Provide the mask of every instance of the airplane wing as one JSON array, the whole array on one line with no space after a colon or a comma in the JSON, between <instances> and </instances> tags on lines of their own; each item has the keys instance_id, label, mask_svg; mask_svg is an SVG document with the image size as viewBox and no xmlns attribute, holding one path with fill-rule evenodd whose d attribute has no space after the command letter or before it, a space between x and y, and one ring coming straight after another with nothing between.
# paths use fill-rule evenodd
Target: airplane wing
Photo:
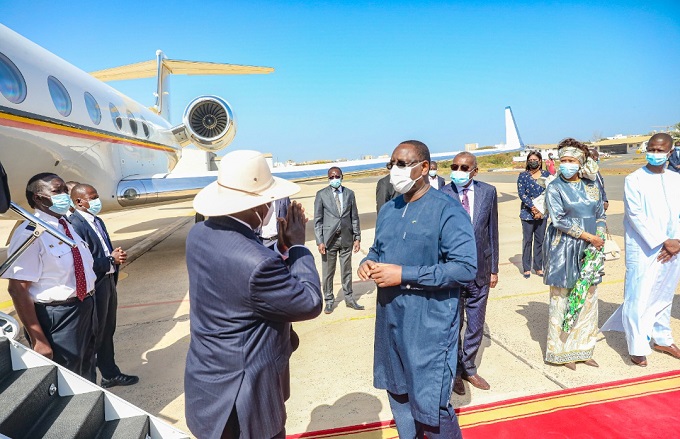
<instances>
[{"instance_id":1,"label":"airplane wing","mask_svg":"<svg viewBox=\"0 0 680 439\"><path fill-rule=\"evenodd\" d=\"M168 69L169 73L184 75L198 75L265 74L271 73L275 70L270 67L262 67L219 63L164 59L162 60L164 67ZM104 82L119 80L149 78L156 77L158 70L157 60L151 60L97 71L89 73L97 79Z\"/></svg>"}]
</instances>

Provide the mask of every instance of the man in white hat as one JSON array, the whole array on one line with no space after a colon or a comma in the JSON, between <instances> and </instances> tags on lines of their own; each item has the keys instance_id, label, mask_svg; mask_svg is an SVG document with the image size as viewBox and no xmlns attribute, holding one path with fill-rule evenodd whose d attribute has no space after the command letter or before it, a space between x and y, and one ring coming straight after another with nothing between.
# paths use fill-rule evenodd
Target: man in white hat
<instances>
[{"instance_id":1,"label":"man in white hat","mask_svg":"<svg viewBox=\"0 0 680 439\"><path fill-rule=\"evenodd\" d=\"M186 254L189 277L191 340L186 362L185 377L186 420L191 432L198 438L284 438L286 414L284 402L289 396L289 359L291 352L291 322L311 319L319 315L322 307L320 281L311 252L304 245L306 220L302 206L296 202L292 203L285 218L279 218L278 249L289 256L284 260L280 254L262 245L256 233L273 213L274 201L299 192L299 186L291 182L273 177L263 155L255 151L235 151L223 156L217 181L202 190L193 201L195 210L209 219L192 227L187 239Z\"/></svg>"}]
</instances>

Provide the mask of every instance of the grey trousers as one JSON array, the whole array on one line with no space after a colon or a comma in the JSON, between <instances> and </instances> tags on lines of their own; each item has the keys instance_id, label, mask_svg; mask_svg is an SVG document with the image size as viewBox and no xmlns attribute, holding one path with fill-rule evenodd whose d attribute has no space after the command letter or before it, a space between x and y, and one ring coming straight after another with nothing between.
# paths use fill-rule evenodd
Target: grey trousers
<instances>
[{"instance_id":1,"label":"grey trousers","mask_svg":"<svg viewBox=\"0 0 680 439\"><path fill-rule=\"evenodd\" d=\"M322 281L325 300L327 302L334 303L333 281L336 269L336 264L339 254L342 284L346 301L350 299L353 293L352 284L352 269L351 265L352 247L352 243L344 243L340 236L335 236L328 244L326 250L326 254L322 256Z\"/></svg>"}]
</instances>

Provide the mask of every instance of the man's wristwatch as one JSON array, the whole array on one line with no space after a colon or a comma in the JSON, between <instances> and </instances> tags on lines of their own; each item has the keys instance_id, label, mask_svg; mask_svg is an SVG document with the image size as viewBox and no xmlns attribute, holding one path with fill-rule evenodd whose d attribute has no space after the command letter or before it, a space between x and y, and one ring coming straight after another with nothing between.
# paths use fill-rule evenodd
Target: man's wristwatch
<instances>
[{"instance_id":1,"label":"man's wristwatch","mask_svg":"<svg viewBox=\"0 0 680 439\"><path fill-rule=\"evenodd\" d=\"M116 265L116 262L113 256L108 256L108 259L112 265Z\"/></svg>"}]
</instances>

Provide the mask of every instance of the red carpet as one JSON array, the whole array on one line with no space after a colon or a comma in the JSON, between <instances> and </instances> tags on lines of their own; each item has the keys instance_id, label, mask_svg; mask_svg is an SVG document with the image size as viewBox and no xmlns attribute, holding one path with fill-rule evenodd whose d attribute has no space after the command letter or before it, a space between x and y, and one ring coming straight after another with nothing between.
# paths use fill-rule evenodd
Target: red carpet
<instances>
[{"instance_id":1,"label":"red carpet","mask_svg":"<svg viewBox=\"0 0 680 439\"><path fill-rule=\"evenodd\" d=\"M459 419L465 439L574 438L649 438L668 439L680 437L678 422L680 418L680 370L638 378L577 388L459 409ZM389 439L398 437L393 422L379 422L360 426L355 426L291 435L287 439L300 439L304 438Z\"/></svg>"}]
</instances>

